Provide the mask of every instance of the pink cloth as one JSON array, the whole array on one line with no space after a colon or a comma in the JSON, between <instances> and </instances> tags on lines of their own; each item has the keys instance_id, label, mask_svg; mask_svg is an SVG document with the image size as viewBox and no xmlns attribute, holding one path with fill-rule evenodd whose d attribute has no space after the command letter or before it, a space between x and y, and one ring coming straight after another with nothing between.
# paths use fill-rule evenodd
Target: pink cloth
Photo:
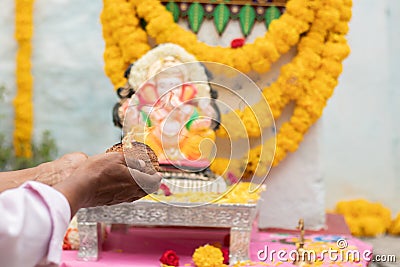
<instances>
[{"instance_id":1,"label":"pink cloth","mask_svg":"<svg viewBox=\"0 0 400 267\"><path fill-rule=\"evenodd\" d=\"M59 192L48 186L37 182L27 182L18 188L5 191L0 194L0 267L26 267L38 265L49 265L52 263L59 263L61 258L63 236L68 226L70 218L70 209L69 204L65 197Z\"/></svg>"},{"instance_id":2,"label":"pink cloth","mask_svg":"<svg viewBox=\"0 0 400 267\"><path fill-rule=\"evenodd\" d=\"M196 248L203 245L218 242L223 245L229 231L228 229L200 228L182 228L160 227L154 228L151 227L147 228L130 228L128 233L111 232L103 245L103 251L100 255L100 259L96 262L87 262L77 260L77 251L63 251L61 267L100 267L111 266L115 267L134 266L160 266L159 260L161 256L165 251L170 249L175 250L180 258L179 261L181 267L187 265L194 266L190 257ZM259 250L264 250L266 245L270 251L274 250L278 251L285 248L288 251L296 249L293 243L295 236L288 234L283 234L262 232L254 230L252 234L250 249L251 251L251 261L260 262L257 255ZM335 243L338 238L344 237L348 242L349 246L356 246L359 251L372 250L372 247L350 236L328 235L314 234L312 235L307 235L306 239L316 242L331 242ZM272 262L268 259L258 265L251 266L272 266L276 265L285 266L293 266L291 261L281 263L277 260ZM366 261L358 263L338 263L336 266L367 266ZM335 266L336 263L330 263L329 260L321 266Z\"/></svg>"}]
</instances>

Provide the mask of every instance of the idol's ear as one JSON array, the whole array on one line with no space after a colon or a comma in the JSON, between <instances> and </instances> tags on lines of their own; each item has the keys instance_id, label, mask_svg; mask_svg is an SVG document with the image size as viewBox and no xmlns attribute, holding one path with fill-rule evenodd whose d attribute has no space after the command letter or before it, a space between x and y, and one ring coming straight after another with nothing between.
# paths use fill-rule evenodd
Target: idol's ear
<instances>
[{"instance_id":1,"label":"idol's ear","mask_svg":"<svg viewBox=\"0 0 400 267\"><path fill-rule=\"evenodd\" d=\"M216 114L216 116L215 120L212 121L211 128L215 131L219 129L221 121L221 113L218 106L215 101L218 97L218 91L212 88L210 84L210 89L211 103L210 103Z\"/></svg>"},{"instance_id":2,"label":"idol's ear","mask_svg":"<svg viewBox=\"0 0 400 267\"><path fill-rule=\"evenodd\" d=\"M213 78L213 77L212 73L208 70L204 64L205 63L200 62L200 65L204 68L206 76L207 76L208 81L212 80Z\"/></svg>"},{"instance_id":3,"label":"idol's ear","mask_svg":"<svg viewBox=\"0 0 400 267\"><path fill-rule=\"evenodd\" d=\"M197 93L197 88L190 84L184 84L183 86L182 84L182 89L180 97L180 100L183 102L189 101L193 99Z\"/></svg>"},{"instance_id":4,"label":"idol's ear","mask_svg":"<svg viewBox=\"0 0 400 267\"><path fill-rule=\"evenodd\" d=\"M119 87L116 92L117 92L118 97L121 99L123 98L124 90L124 88L123 87Z\"/></svg>"},{"instance_id":5,"label":"idol's ear","mask_svg":"<svg viewBox=\"0 0 400 267\"><path fill-rule=\"evenodd\" d=\"M130 64L129 66L124 73L124 76L127 80L129 78L130 72L133 65L134 64Z\"/></svg>"},{"instance_id":6,"label":"idol's ear","mask_svg":"<svg viewBox=\"0 0 400 267\"><path fill-rule=\"evenodd\" d=\"M210 84L210 94L211 98L216 99L218 98L218 91L212 88Z\"/></svg>"},{"instance_id":7,"label":"idol's ear","mask_svg":"<svg viewBox=\"0 0 400 267\"><path fill-rule=\"evenodd\" d=\"M121 106L121 103L119 102L115 104L113 108L112 115L113 122L115 126L122 128L121 118L120 118L119 114L119 110Z\"/></svg>"},{"instance_id":8,"label":"idol's ear","mask_svg":"<svg viewBox=\"0 0 400 267\"><path fill-rule=\"evenodd\" d=\"M118 95L120 99L128 98L132 97L132 95L136 92L128 85L130 84L127 84L123 87L119 87L117 90L117 95Z\"/></svg>"},{"instance_id":9,"label":"idol's ear","mask_svg":"<svg viewBox=\"0 0 400 267\"><path fill-rule=\"evenodd\" d=\"M211 124L211 129L213 129L215 131L219 129L220 128L221 118L221 113L216 103L215 104L215 99L212 99L210 104L215 111L216 115L215 121L214 119Z\"/></svg>"},{"instance_id":10,"label":"idol's ear","mask_svg":"<svg viewBox=\"0 0 400 267\"><path fill-rule=\"evenodd\" d=\"M158 99L159 97L156 86L153 83L149 82L148 82L143 85L142 86L138 91L137 95L139 99L141 105L146 105L150 104L151 105L155 103Z\"/></svg>"},{"instance_id":11,"label":"idol's ear","mask_svg":"<svg viewBox=\"0 0 400 267\"><path fill-rule=\"evenodd\" d=\"M211 128L215 131L219 129L221 121L221 113L218 106L215 101L218 97L218 91L214 89L213 89L212 85L209 81L213 79L213 76L211 72L207 69L203 63L201 63L205 70L206 75L208 80L208 83L210 90L211 103L210 103L213 109L215 110L216 116L215 120L212 121Z\"/></svg>"},{"instance_id":12,"label":"idol's ear","mask_svg":"<svg viewBox=\"0 0 400 267\"><path fill-rule=\"evenodd\" d=\"M135 93L135 91L131 88L129 88L127 96L127 98L131 98Z\"/></svg>"}]
</instances>

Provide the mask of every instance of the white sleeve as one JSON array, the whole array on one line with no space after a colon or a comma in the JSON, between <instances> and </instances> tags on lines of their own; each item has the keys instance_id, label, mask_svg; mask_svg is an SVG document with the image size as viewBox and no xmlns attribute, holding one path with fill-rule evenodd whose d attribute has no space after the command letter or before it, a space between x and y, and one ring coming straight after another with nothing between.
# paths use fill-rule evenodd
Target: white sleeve
<instances>
[{"instance_id":1,"label":"white sleeve","mask_svg":"<svg viewBox=\"0 0 400 267\"><path fill-rule=\"evenodd\" d=\"M27 267L39 264L59 263L61 258L62 246L62 241L70 219L70 209L69 204L65 197L59 192L51 187L37 182L27 182L18 188L7 190L0 194L0 267Z\"/></svg>"}]
</instances>

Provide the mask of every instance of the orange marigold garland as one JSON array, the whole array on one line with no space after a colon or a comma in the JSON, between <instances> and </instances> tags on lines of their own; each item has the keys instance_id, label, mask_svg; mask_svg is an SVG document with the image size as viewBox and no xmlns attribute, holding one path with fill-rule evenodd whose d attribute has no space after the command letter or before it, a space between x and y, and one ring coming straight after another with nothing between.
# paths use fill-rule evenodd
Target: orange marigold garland
<instances>
[{"instance_id":1,"label":"orange marigold garland","mask_svg":"<svg viewBox=\"0 0 400 267\"><path fill-rule=\"evenodd\" d=\"M337 79L342 70L341 63L350 51L344 36L348 30L348 22L351 17L352 0L329 0L319 1L291 0L287 2L285 14L271 23L269 31L262 37L257 38L254 42L235 49L216 46L210 46L198 40L195 34L182 28L172 20L172 16L158 0L127 0L118 0L119 7L108 11L106 3L111 0L104 0L104 13L115 12L124 9L121 16L136 15L136 19L132 19L132 29L123 31L125 33L136 33L135 36L141 36L135 44L121 42L125 37L118 38L113 34L113 40L117 45L121 54L134 51L136 59L146 52L135 47L149 47L144 37L146 33L158 43L169 42L181 45L200 60L217 62L226 64L244 72L252 70L259 72L264 72L268 71L272 63L277 60L293 46L297 44L297 54L291 62L282 67L280 77L270 86L263 89L263 94L267 100L275 119L279 118L285 106L290 102L295 102L296 106L290 120L282 125L277 134L276 154L273 160L270 155L271 141L252 149L246 157L249 162L239 161L243 165L247 174L263 175L267 173L269 164L272 160L275 167L288 153L296 150L304 135L310 127L321 115L323 110L337 83ZM261 100L260 102L243 110L238 110L233 114L226 114L222 116L222 123L229 128L229 124L236 120L229 119L237 115L246 127L247 133L234 133L239 137L248 136L257 138L260 134L260 128L270 123L263 115L267 107ZM212 170L218 174L227 173L226 163L218 163L226 159L216 158L213 163ZM124 24L102 19L103 27L115 32ZM146 32L137 24L140 18L146 21ZM115 77L119 73L119 77L123 77L123 68L115 70ZM106 58L106 69L112 70L111 61ZM121 86L122 82L115 83L113 77L108 74L116 87ZM221 129L217 134L222 137L227 134ZM123 56L126 66L129 62L128 58ZM239 168L235 164L231 164L233 168ZM114 59L122 58L115 55Z\"/></svg>"},{"instance_id":2,"label":"orange marigold garland","mask_svg":"<svg viewBox=\"0 0 400 267\"><path fill-rule=\"evenodd\" d=\"M342 61L350 54L350 49L344 36L347 32L348 28L344 28L339 25L347 24L350 18L349 13L351 14L352 1L329 0L322 1L323 7L316 12L317 17L310 31L299 45L299 55L303 57L298 64L303 65L308 64L308 71L304 71L303 76L304 80L298 79L301 84L297 87L302 88L303 93L293 97L296 94L289 91L285 91L286 95L291 95L296 104L293 114L289 121L282 125L277 136L277 148L273 164L275 167L286 156L287 152L293 152L297 150L299 144L302 140L303 136L311 126L322 114L324 108L333 91L337 84L337 80L342 70ZM313 43L315 47L311 48L306 45L307 42ZM341 15L343 9L345 15Z\"/></svg>"},{"instance_id":3,"label":"orange marigold garland","mask_svg":"<svg viewBox=\"0 0 400 267\"><path fill-rule=\"evenodd\" d=\"M282 67L280 76L271 86L263 89L263 93L269 104L275 120L279 117L284 107L291 101L295 101L296 105L290 120L282 125L278 132L275 154L272 164L275 166L286 157L287 153L296 151L305 134L310 127L322 114L323 109L337 84L337 79L342 70L342 61L346 58L350 51L344 36L348 32L348 27L344 27L351 17L351 1L332 0L334 1L322 1L319 5L315 4L315 20L309 32L301 40L298 46L298 53L290 63ZM250 154L243 157L249 159L246 165L244 176L250 176L255 173L259 175L265 175L272 159L267 157L271 154L271 139L267 142L250 150ZM247 123L249 115L245 115L245 111L236 111L242 119L247 129L250 137L252 125ZM292 8L292 1L289 1L287 8ZM226 172L222 169L215 172L219 174ZM223 159L215 159L215 165ZM257 109L253 105L253 109L257 115ZM330 22L325 22L328 18ZM253 121L257 119L253 116Z\"/></svg>"},{"instance_id":4,"label":"orange marigold garland","mask_svg":"<svg viewBox=\"0 0 400 267\"><path fill-rule=\"evenodd\" d=\"M104 59L106 63L105 67L105 71L116 89L123 86L126 82L123 75L127 67L150 49L150 47L147 43L147 36L143 29L141 29L139 20L136 16L134 7L126 1L122 0L104 0L103 3L104 7L101 16L101 21L103 25L103 35L105 42L105 46Z\"/></svg>"},{"instance_id":5,"label":"orange marigold garland","mask_svg":"<svg viewBox=\"0 0 400 267\"><path fill-rule=\"evenodd\" d=\"M31 41L33 33L33 0L15 0L15 36L18 46L16 58L16 83L17 89L16 96L13 102L15 110L15 124L14 139L13 143L16 156L30 158L32 155L31 143L33 127L33 105L32 101L33 95L33 77L31 71L31 63L32 45Z\"/></svg>"},{"instance_id":6,"label":"orange marigold garland","mask_svg":"<svg viewBox=\"0 0 400 267\"><path fill-rule=\"evenodd\" d=\"M336 204L335 212L344 216L346 222L350 229L352 235L359 236L371 236L369 237L378 236L384 234L389 230L392 224L392 217L390 209L386 207L380 203L375 202L371 202L365 199L354 199L356 200L341 201Z\"/></svg>"},{"instance_id":7,"label":"orange marigold garland","mask_svg":"<svg viewBox=\"0 0 400 267\"><path fill-rule=\"evenodd\" d=\"M307 31L310 26L309 22L312 21L312 6L308 4L306 0L292 0L293 2L303 6L301 14L293 8L283 14L278 20L274 20L271 24L268 32L262 37L257 38L254 43L245 45L239 48L228 48L217 46L211 46L197 40L197 36L193 33L182 28L173 21L173 17L164 7L159 0L144 0L146 1L132 0L127 1L121 0L112 1L110 0L103 0L104 6L102 17L103 28L112 30L110 32L123 32L124 34L120 36L116 34L105 36L106 44L110 41L108 37L112 37L114 43L119 44L121 53L134 53L140 56L144 54L147 50L142 50L147 44L147 39L141 38L147 34L158 43L172 42L182 46L189 52L195 55L198 60L207 61L215 61L226 64L246 73L252 69L260 72L264 72L268 71L272 63L279 59L280 55L286 53L290 48L298 43L301 34ZM140 18L144 19L147 24L145 33L141 28L138 22ZM129 42L130 38L135 40L135 42ZM121 78L124 72L120 70ZM106 59L106 68L109 63ZM128 29L136 26L136 29ZM113 84L116 85L114 78Z\"/></svg>"},{"instance_id":8,"label":"orange marigold garland","mask_svg":"<svg viewBox=\"0 0 400 267\"><path fill-rule=\"evenodd\" d=\"M257 38L254 43L245 45L239 48L227 48L219 46L211 46L199 41L194 33L184 29L174 22L173 17L158 0L129 0L136 6L138 15L147 22L146 31L158 44L169 42L175 43L183 47L189 52L195 55L198 60L217 62L231 66L243 72L254 70L258 72L265 72L269 70L272 63L276 61L283 54L287 52L290 48L298 43L301 34L305 32L309 29L309 21L312 21L312 16L311 6L304 0L291 0L301 6L304 14L299 15L297 10L291 9L286 12L277 20L275 20L270 24L268 32L262 37Z\"/></svg>"}]
</instances>

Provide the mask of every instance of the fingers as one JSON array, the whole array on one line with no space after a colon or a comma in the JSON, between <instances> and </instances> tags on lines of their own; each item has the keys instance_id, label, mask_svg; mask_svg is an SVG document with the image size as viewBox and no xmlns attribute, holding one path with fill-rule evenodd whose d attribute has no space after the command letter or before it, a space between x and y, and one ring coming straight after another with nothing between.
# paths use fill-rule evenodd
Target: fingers
<instances>
[{"instance_id":1,"label":"fingers","mask_svg":"<svg viewBox=\"0 0 400 267\"><path fill-rule=\"evenodd\" d=\"M161 182L161 176L156 173L152 175L141 172L145 167L145 162L133 157L125 157L123 153L117 152L112 152L104 154L98 155L91 157L85 162L83 162L81 167L77 169L72 176L74 180L70 182L74 184L78 181L85 181L82 191L89 190L93 193L84 204L86 206L109 205L136 200L146 195L154 192L158 190Z\"/></svg>"},{"instance_id":2,"label":"fingers","mask_svg":"<svg viewBox=\"0 0 400 267\"><path fill-rule=\"evenodd\" d=\"M156 192L159 188L161 183L162 177L160 174L156 173L152 175L145 173L139 171L135 169L129 168L129 170L132 176L136 183L140 186L142 190L149 194Z\"/></svg>"},{"instance_id":3,"label":"fingers","mask_svg":"<svg viewBox=\"0 0 400 267\"><path fill-rule=\"evenodd\" d=\"M132 169L140 170L144 170L144 168L146 165L146 163L142 160L137 159L133 157L129 157L125 156L125 160L128 167Z\"/></svg>"},{"instance_id":4,"label":"fingers","mask_svg":"<svg viewBox=\"0 0 400 267\"><path fill-rule=\"evenodd\" d=\"M121 164L122 163L130 168L138 170L143 170L146 165L144 161L133 157L128 157L124 155L126 154L119 152L110 152L105 154L102 156L111 157L115 157L119 160L121 160Z\"/></svg>"},{"instance_id":5,"label":"fingers","mask_svg":"<svg viewBox=\"0 0 400 267\"><path fill-rule=\"evenodd\" d=\"M134 190L130 185L130 187L126 187L122 189L112 196L113 197L112 201L108 202L107 205L112 205L121 203L126 202L132 202L141 198L147 195L145 192L138 187L137 186Z\"/></svg>"}]
</instances>

